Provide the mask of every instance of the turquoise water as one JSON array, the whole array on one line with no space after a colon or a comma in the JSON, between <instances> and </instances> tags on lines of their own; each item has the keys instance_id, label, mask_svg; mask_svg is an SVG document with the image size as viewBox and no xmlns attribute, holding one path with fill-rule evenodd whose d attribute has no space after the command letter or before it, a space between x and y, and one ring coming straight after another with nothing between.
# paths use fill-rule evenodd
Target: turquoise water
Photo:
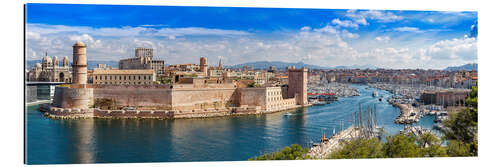
<instances>
[{"instance_id":1,"label":"turquoise water","mask_svg":"<svg viewBox=\"0 0 500 167\"><path fill-rule=\"evenodd\" d=\"M153 162L194 161L227 161L246 160L251 157L278 150L286 146L297 143L306 147L310 146L312 142L319 143L323 130L327 135L331 135L334 128L339 132L342 119L345 128L349 126L353 112L359 111L358 102L363 106L376 104L378 121L390 135L397 133L404 127L393 123L394 119L399 115L399 109L392 106L385 101L391 94L385 91L377 91L385 99L381 101L371 96L373 89L365 89L365 85L352 85L360 90L360 96L344 98L327 105L304 108L293 110L291 116L284 116L284 112L262 115L197 119L158 120L150 119L91 119L69 120L50 119L46 118L37 110L37 106L29 107L26 114L26 156L28 164L95 163ZM431 128L433 124L433 116L427 116L421 119L420 125L426 128Z\"/></svg>"}]
</instances>

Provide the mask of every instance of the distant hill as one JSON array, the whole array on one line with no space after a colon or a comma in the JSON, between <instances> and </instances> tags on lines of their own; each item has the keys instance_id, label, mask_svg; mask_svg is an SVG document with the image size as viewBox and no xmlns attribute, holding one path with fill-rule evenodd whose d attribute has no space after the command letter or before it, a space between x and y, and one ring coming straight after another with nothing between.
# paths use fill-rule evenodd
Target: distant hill
<instances>
[{"instance_id":1,"label":"distant hill","mask_svg":"<svg viewBox=\"0 0 500 167\"><path fill-rule=\"evenodd\" d=\"M466 64L461 66L449 67L448 67L443 70L448 71L463 71L461 70L469 71L476 70L477 72L478 68L478 64L476 63L469 63L471 64Z\"/></svg>"},{"instance_id":2,"label":"distant hill","mask_svg":"<svg viewBox=\"0 0 500 167\"><path fill-rule=\"evenodd\" d=\"M270 66L276 66L277 69L285 69L290 66L295 66L295 68L301 68L305 67L311 69L334 69L331 67L325 67L307 64L305 64L302 62L294 63L290 63L278 61L258 61L256 62L252 62L234 65L232 66L228 66L231 68L243 68L245 65L254 69L269 69Z\"/></svg>"},{"instance_id":3,"label":"distant hill","mask_svg":"<svg viewBox=\"0 0 500 167\"><path fill-rule=\"evenodd\" d=\"M371 65L360 65L346 66L326 67L314 65L306 64L302 62L294 63L290 63L278 61L259 61L255 62L252 62L246 63L230 66L230 68L243 68L243 66L253 67L253 69L269 69L270 66L276 66L277 69L285 69L290 66L295 66L296 68L300 68L305 67L311 69L375 69L378 67Z\"/></svg>"},{"instance_id":4,"label":"distant hill","mask_svg":"<svg viewBox=\"0 0 500 167\"><path fill-rule=\"evenodd\" d=\"M367 65L360 65L344 66L336 66L335 69L375 69L379 68L373 65L365 64Z\"/></svg>"},{"instance_id":5,"label":"distant hill","mask_svg":"<svg viewBox=\"0 0 500 167\"><path fill-rule=\"evenodd\" d=\"M89 60L88 63L88 69L92 69L97 67L97 64L107 64L108 66L112 66L114 68L118 68L118 61L95 61ZM34 67L36 63L41 63L41 60L27 60L26 63L25 69L30 69ZM60 60L59 65L62 66L62 60ZM70 66L71 64L73 62L70 62Z\"/></svg>"}]
</instances>

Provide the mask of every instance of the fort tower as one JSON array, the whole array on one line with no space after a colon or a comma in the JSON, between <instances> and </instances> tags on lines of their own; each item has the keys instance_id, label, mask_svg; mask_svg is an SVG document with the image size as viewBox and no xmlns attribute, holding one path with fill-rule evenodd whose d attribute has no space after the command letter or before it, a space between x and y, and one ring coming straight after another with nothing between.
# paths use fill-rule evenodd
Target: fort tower
<instances>
[{"instance_id":1,"label":"fort tower","mask_svg":"<svg viewBox=\"0 0 500 167\"><path fill-rule=\"evenodd\" d=\"M208 69L207 58L205 57L201 57L200 60L200 71L204 73L206 77L207 75L208 77Z\"/></svg>"},{"instance_id":2,"label":"fort tower","mask_svg":"<svg viewBox=\"0 0 500 167\"><path fill-rule=\"evenodd\" d=\"M83 85L87 83L87 65L86 50L86 46L83 42L77 41L73 46L73 81L72 83L76 85Z\"/></svg>"},{"instance_id":3,"label":"fort tower","mask_svg":"<svg viewBox=\"0 0 500 167\"><path fill-rule=\"evenodd\" d=\"M289 69L288 70L288 97L291 98L295 97L298 105L306 105L308 104L307 97L307 75L308 71L306 68L296 69L293 67Z\"/></svg>"}]
</instances>

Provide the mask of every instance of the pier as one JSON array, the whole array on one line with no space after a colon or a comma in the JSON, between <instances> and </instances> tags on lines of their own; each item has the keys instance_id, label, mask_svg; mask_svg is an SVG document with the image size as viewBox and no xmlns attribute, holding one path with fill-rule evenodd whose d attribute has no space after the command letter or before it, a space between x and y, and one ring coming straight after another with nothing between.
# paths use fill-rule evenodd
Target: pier
<instances>
[{"instance_id":1,"label":"pier","mask_svg":"<svg viewBox=\"0 0 500 167\"><path fill-rule=\"evenodd\" d=\"M341 142L346 140L350 140L354 138L359 137L361 133L360 132L359 128L354 128L356 127L352 126L343 131L334 135L317 145L313 146L307 154L309 156L313 158L314 159L323 159L325 158L336 149L340 148L341 144Z\"/></svg>"}]
</instances>

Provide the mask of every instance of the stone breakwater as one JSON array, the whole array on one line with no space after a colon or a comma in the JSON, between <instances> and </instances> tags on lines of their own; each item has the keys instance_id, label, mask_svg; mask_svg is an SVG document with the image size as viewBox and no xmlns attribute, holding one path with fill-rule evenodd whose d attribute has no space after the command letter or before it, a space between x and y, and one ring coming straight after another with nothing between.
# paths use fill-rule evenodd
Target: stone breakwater
<instances>
[{"instance_id":1,"label":"stone breakwater","mask_svg":"<svg viewBox=\"0 0 500 167\"><path fill-rule=\"evenodd\" d=\"M423 114L409 104L403 104L392 102L390 103L400 109L400 115L395 119L394 123L401 124L411 124L419 121Z\"/></svg>"},{"instance_id":2,"label":"stone breakwater","mask_svg":"<svg viewBox=\"0 0 500 167\"><path fill-rule=\"evenodd\" d=\"M351 126L343 131L339 133L338 133L324 141L318 145L313 146L307 154L309 156L314 159L322 159L327 158L329 154L338 149L339 149L342 143L341 142L345 140L350 140L359 136L360 132L358 129L353 126Z\"/></svg>"},{"instance_id":3,"label":"stone breakwater","mask_svg":"<svg viewBox=\"0 0 500 167\"><path fill-rule=\"evenodd\" d=\"M278 110L268 111L261 110L261 107L232 107L221 109L210 109L178 110L104 110L96 108L86 109L74 109L62 108L54 107L49 104L40 104L39 110L44 113L44 115L50 118L72 119L85 118L142 118L165 119L193 118L202 118L217 117L237 115L244 115L261 114L272 113L292 109L298 108L303 106L298 105L291 107L283 108Z\"/></svg>"}]
</instances>

